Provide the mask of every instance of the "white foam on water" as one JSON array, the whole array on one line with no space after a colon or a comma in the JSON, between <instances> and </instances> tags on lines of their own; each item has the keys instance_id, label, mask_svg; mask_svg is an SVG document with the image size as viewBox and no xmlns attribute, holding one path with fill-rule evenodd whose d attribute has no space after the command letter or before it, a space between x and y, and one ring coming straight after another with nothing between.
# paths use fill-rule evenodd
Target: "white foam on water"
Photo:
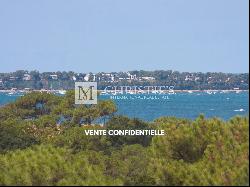
<instances>
[{"instance_id":1,"label":"white foam on water","mask_svg":"<svg viewBox=\"0 0 250 187\"><path fill-rule=\"evenodd\" d=\"M233 111L237 112L242 112L246 110L243 109L237 109Z\"/></svg>"}]
</instances>

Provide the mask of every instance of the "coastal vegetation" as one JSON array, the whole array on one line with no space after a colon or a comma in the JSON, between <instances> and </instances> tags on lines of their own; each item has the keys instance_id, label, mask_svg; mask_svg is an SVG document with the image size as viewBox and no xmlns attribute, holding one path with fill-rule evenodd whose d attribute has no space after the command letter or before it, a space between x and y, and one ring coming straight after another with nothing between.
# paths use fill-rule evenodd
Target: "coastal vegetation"
<instances>
[{"instance_id":1,"label":"coastal vegetation","mask_svg":"<svg viewBox=\"0 0 250 187\"><path fill-rule=\"evenodd\" d=\"M127 117L116 115L117 108L111 100L102 100L96 105L75 106L74 101L74 91L68 91L64 97L46 93L33 92L19 98L14 102L0 108L0 185L132 185L183 185L249 185L249 117L236 116L227 121L216 118L207 119L202 114L196 120L191 120L172 117L162 117L152 122L146 122L139 119L131 119ZM148 129L165 130L166 136L88 136L83 132L87 129Z\"/></svg>"},{"instance_id":2,"label":"coastal vegetation","mask_svg":"<svg viewBox=\"0 0 250 187\"><path fill-rule=\"evenodd\" d=\"M30 71L21 70L11 73L0 73L0 89L4 90L13 88L20 89L33 89L37 90L46 89L54 89L58 90L63 89L67 90L74 89L74 81L94 81L98 82L98 89L102 90L109 86L131 86L135 85L140 86L154 86L158 85L173 86L178 90L207 90L209 89L226 90L234 89L249 90L249 73L231 74L233 73L217 73L209 72L205 73L197 72L181 72L168 70L166 71L162 70L154 71L143 71L115 72L107 73L103 72L95 73L76 73L71 71L69 72L47 72L41 73L37 71Z\"/></svg>"}]
</instances>

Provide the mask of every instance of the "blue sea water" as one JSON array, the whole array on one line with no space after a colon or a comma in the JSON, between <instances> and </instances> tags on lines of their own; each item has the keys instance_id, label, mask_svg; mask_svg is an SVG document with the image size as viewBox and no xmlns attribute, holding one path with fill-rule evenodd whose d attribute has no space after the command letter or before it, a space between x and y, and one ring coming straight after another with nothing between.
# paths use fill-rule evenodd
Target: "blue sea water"
<instances>
[{"instance_id":1,"label":"blue sea water","mask_svg":"<svg viewBox=\"0 0 250 187\"><path fill-rule=\"evenodd\" d=\"M100 99L113 99L116 104L118 108L118 114L126 115L133 118L134 117L142 119L147 121L151 121L162 116L172 116L184 118L194 119L200 114L204 114L207 118L214 117L218 117L227 120L231 118L236 115L249 116L249 92L243 92L237 93L233 92L225 93L208 94L204 92L194 93L177 93L173 95L157 95L153 94L144 96L140 95L120 96L102 95ZM0 93L0 106L16 100L21 95L9 95L6 93Z\"/></svg>"}]
</instances>

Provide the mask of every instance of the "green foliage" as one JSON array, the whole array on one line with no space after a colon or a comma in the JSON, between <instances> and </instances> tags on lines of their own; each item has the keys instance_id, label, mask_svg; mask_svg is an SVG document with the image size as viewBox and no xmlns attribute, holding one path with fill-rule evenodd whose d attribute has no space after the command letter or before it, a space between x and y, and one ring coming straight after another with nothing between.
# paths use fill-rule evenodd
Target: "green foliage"
<instances>
[{"instance_id":1,"label":"green foliage","mask_svg":"<svg viewBox=\"0 0 250 187\"><path fill-rule=\"evenodd\" d=\"M33 147L26 150L9 153L5 155L0 155L0 185L69 185L107 185L114 184L119 185L121 182L112 179L108 176L105 176L103 172L104 166L101 154L89 152L83 152L73 155L64 148L55 148L51 146L47 145L47 146L42 145L42 146Z\"/></svg>"},{"instance_id":2,"label":"green foliage","mask_svg":"<svg viewBox=\"0 0 250 187\"><path fill-rule=\"evenodd\" d=\"M62 97L57 96L53 94L43 93L37 92L33 92L29 94L28 94L17 99L18 100L14 103L9 104L4 107L0 109L0 119L3 120L11 118L15 118L18 117L24 119L34 119L39 117L43 115L49 115L54 108L54 107L58 105L62 99Z\"/></svg>"},{"instance_id":3,"label":"green foliage","mask_svg":"<svg viewBox=\"0 0 250 187\"><path fill-rule=\"evenodd\" d=\"M39 139L38 141L33 135L25 133L25 129L26 131L28 128L27 124L23 122L22 121L9 119L9 120L1 122L0 123L0 153L3 153L12 150L19 149L23 149L35 144L39 143Z\"/></svg>"},{"instance_id":4,"label":"green foliage","mask_svg":"<svg viewBox=\"0 0 250 187\"><path fill-rule=\"evenodd\" d=\"M59 97L51 94L33 93L27 95L12 103L0 108L0 185L132 185L179 185L183 186L190 185L249 185L249 118L237 116L228 121L224 121L216 118L208 119L201 115L195 120L180 119L173 117L162 117L151 123L122 116L115 116L116 107L112 101L101 101L98 105L82 106L74 106L74 91L69 91L65 96ZM115 130L136 129L154 129L165 130L165 136L89 136L84 133L87 129ZM94 125L95 119L105 119L104 126Z\"/></svg>"},{"instance_id":5,"label":"green foliage","mask_svg":"<svg viewBox=\"0 0 250 187\"><path fill-rule=\"evenodd\" d=\"M106 164L106 174L113 177L114 178L118 178L122 180L123 181L123 185L152 185L155 183L150 175L149 167L147 167L150 160L149 154L147 154L147 149L142 146L138 144L133 144L135 145L131 145L125 146L120 150L113 151L110 157L107 159Z\"/></svg>"},{"instance_id":6,"label":"green foliage","mask_svg":"<svg viewBox=\"0 0 250 187\"><path fill-rule=\"evenodd\" d=\"M103 100L99 101L97 105L83 105L77 106L73 103L75 103L75 95L74 91L68 91L66 95L60 104L56 106L53 112L54 114L64 116L69 121L70 125L76 125L81 126L79 125L86 124L91 125L94 121L100 118L103 118L105 123L105 119L111 117L117 110L116 106L113 101L109 100Z\"/></svg>"},{"instance_id":7,"label":"green foliage","mask_svg":"<svg viewBox=\"0 0 250 187\"><path fill-rule=\"evenodd\" d=\"M85 130L92 129L104 129L101 127L96 126L94 127L89 126L85 127L73 127L66 130L52 142L57 146L62 147L66 147L72 150L73 153L88 150L107 152L108 152L110 146L110 142L108 142L105 136L89 136L84 133Z\"/></svg>"},{"instance_id":8,"label":"green foliage","mask_svg":"<svg viewBox=\"0 0 250 187\"><path fill-rule=\"evenodd\" d=\"M247 185L249 181L249 123L248 118L236 117L228 122L225 122L215 118L206 120L201 116L190 124L161 123L158 127L160 129L164 128L168 134L163 137L153 137L151 148L152 160L150 163L155 163L150 166L153 171L155 182L158 185Z\"/></svg>"},{"instance_id":9,"label":"green foliage","mask_svg":"<svg viewBox=\"0 0 250 187\"><path fill-rule=\"evenodd\" d=\"M149 124L138 119L130 119L126 117L122 116L114 116L107 124L107 130L127 130L125 129L132 130L138 129L143 130L148 130L152 129L150 125ZM110 141L113 147L119 147L123 145L140 144L144 146L148 146L149 145L151 140L151 136L107 136L108 141Z\"/></svg>"}]
</instances>

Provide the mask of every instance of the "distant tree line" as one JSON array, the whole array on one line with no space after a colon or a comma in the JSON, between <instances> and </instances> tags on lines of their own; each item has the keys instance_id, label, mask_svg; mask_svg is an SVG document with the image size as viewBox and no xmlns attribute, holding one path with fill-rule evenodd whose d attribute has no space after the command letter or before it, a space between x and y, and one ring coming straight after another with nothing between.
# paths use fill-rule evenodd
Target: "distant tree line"
<instances>
[{"instance_id":1,"label":"distant tree line","mask_svg":"<svg viewBox=\"0 0 250 187\"><path fill-rule=\"evenodd\" d=\"M173 86L177 89L184 90L203 90L210 89L225 90L237 88L243 90L249 90L249 73L242 73L238 74L228 73L216 73L210 72L206 73L196 72L193 73L189 72L181 72L168 70L168 71L161 70L157 71L142 71L116 72L106 73L102 72L94 74L95 73L76 73L71 71L69 72L48 72L40 73L37 71L30 71L20 70L12 73L0 73L0 89L9 89L13 88L22 89L27 88L40 90L41 89L57 89L55 90L64 89L68 90L74 88L74 81L98 81L98 89L103 89L107 86L129 86L133 85L140 86Z\"/></svg>"}]
</instances>

